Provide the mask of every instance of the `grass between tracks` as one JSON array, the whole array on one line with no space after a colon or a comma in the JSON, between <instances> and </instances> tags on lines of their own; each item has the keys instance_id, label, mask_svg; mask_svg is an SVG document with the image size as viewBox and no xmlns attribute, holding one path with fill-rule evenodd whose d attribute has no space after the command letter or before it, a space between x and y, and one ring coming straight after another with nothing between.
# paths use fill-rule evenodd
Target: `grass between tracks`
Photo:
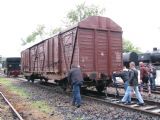
<instances>
[{"instance_id":1,"label":"grass between tracks","mask_svg":"<svg viewBox=\"0 0 160 120\"><path fill-rule=\"evenodd\" d=\"M15 94L20 96L21 97L25 99L26 98L30 98L31 97L29 93L26 92L23 88L17 87L12 84L12 81L8 80L4 78L0 78L0 85L2 85L6 86L8 90ZM50 113L52 110L47 104L45 101L31 101L31 106L34 108L46 113Z\"/></svg>"}]
</instances>

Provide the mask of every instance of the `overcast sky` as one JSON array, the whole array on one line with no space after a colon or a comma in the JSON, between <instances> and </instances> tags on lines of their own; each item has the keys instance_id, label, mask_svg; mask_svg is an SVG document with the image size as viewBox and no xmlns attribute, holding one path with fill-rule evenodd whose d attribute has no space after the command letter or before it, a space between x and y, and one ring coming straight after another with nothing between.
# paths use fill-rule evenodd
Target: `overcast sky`
<instances>
[{"instance_id":1,"label":"overcast sky","mask_svg":"<svg viewBox=\"0 0 160 120\"><path fill-rule=\"evenodd\" d=\"M0 0L0 53L3 57L20 56L21 49L23 48L21 45L21 38L24 38L31 33L35 29L38 24L43 24L48 27L58 27L62 25L62 21L66 15L66 13L71 9L76 7L74 6L85 1L83 0ZM123 37L131 41L135 46L139 47L143 51L152 50L153 47L157 47L160 48L160 15L159 13L160 9L159 4L160 6L160 0L87 0L84 2L88 5L94 4L106 9L106 12L104 16L109 17L121 26L123 30Z\"/></svg>"}]
</instances>

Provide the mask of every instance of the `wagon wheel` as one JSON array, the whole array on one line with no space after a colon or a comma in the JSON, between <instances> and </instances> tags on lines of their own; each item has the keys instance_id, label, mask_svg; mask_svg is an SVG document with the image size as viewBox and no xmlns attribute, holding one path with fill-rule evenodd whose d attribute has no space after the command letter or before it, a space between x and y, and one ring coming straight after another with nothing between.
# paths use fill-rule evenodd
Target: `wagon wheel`
<instances>
[{"instance_id":1,"label":"wagon wheel","mask_svg":"<svg viewBox=\"0 0 160 120\"><path fill-rule=\"evenodd\" d=\"M104 90L105 86L103 85L98 85L100 86L96 86L96 90L100 93Z\"/></svg>"},{"instance_id":2,"label":"wagon wheel","mask_svg":"<svg viewBox=\"0 0 160 120\"><path fill-rule=\"evenodd\" d=\"M30 76L25 76L25 80L26 78L29 83L30 81Z\"/></svg>"},{"instance_id":3,"label":"wagon wheel","mask_svg":"<svg viewBox=\"0 0 160 120\"><path fill-rule=\"evenodd\" d=\"M34 79L31 79L32 83L34 83Z\"/></svg>"},{"instance_id":4,"label":"wagon wheel","mask_svg":"<svg viewBox=\"0 0 160 120\"><path fill-rule=\"evenodd\" d=\"M46 79L44 79L47 84L48 80L49 79L44 78Z\"/></svg>"},{"instance_id":5,"label":"wagon wheel","mask_svg":"<svg viewBox=\"0 0 160 120\"><path fill-rule=\"evenodd\" d=\"M61 87L63 90L64 91L68 90L67 89L67 83L66 82L62 82Z\"/></svg>"},{"instance_id":6,"label":"wagon wheel","mask_svg":"<svg viewBox=\"0 0 160 120\"><path fill-rule=\"evenodd\" d=\"M33 84L34 82L34 77L31 75L29 78L29 82L30 80Z\"/></svg>"},{"instance_id":7,"label":"wagon wheel","mask_svg":"<svg viewBox=\"0 0 160 120\"><path fill-rule=\"evenodd\" d=\"M68 82L67 78L65 78L61 81L60 85L63 90L66 91L68 87Z\"/></svg>"},{"instance_id":8,"label":"wagon wheel","mask_svg":"<svg viewBox=\"0 0 160 120\"><path fill-rule=\"evenodd\" d=\"M42 77L41 79L40 77L40 83L44 82L43 81Z\"/></svg>"}]
</instances>

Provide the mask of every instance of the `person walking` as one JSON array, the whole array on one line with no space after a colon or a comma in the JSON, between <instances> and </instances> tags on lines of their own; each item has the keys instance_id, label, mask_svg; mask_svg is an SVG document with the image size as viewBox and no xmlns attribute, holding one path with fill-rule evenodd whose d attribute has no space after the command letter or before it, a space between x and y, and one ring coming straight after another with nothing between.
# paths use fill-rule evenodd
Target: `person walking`
<instances>
[{"instance_id":1,"label":"person walking","mask_svg":"<svg viewBox=\"0 0 160 120\"><path fill-rule=\"evenodd\" d=\"M83 83L84 79L83 81L83 77L81 71L79 67L75 65L71 65L71 69L68 74L68 79L71 83L72 87L72 92L73 96L72 105L76 105L78 109L81 105L81 101L80 88Z\"/></svg>"},{"instance_id":2,"label":"person walking","mask_svg":"<svg viewBox=\"0 0 160 120\"><path fill-rule=\"evenodd\" d=\"M156 72L156 68L151 64L149 64L149 75L150 85L152 90L156 90L156 85L155 80L157 75Z\"/></svg>"},{"instance_id":3,"label":"person walking","mask_svg":"<svg viewBox=\"0 0 160 120\"><path fill-rule=\"evenodd\" d=\"M123 70L122 70L119 72L113 72L112 77L114 83L116 84L117 82L116 77L121 77L122 81L123 79L124 85L124 90L126 91L128 85L129 75L129 70L125 67L127 66L123 66Z\"/></svg>"},{"instance_id":4,"label":"person walking","mask_svg":"<svg viewBox=\"0 0 160 120\"><path fill-rule=\"evenodd\" d=\"M123 66L123 70L122 70L119 72L113 72L112 77L114 84L114 85L116 89L116 95L119 96L119 93L117 87L118 89L118 85L117 82L116 77L119 77L123 80L124 84L124 90L126 91L127 88L129 83L128 84L129 78L129 70L125 67L127 66Z\"/></svg>"},{"instance_id":5,"label":"person walking","mask_svg":"<svg viewBox=\"0 0 160 120\"><path fill-rule=\"evenodd\" d=\"M142 94L143 92L143 88L144 84L147 85L148 90L148 94L150 97L151 93L150 85L149 76L149 69L146 65L145 67L145 64L142 62L139 63L140 67L140 83L141 85L140 90Z\"/></svg>"},{"instance_id":6,"label":"person walking","mask_svg":"<svg viewBox=\"0 0 160 120\"><path fill-rule=\"evenodd\" d=\"M139 91L138 84L138 72L135 67L135 63L134 62L130 62L129 66L130 64L129 77L129 86L128 86L124 96L121 101L122 102L128 104L132 103L131 102L131 94L133 91L134 89L136 96L137 100L138 98L138 103L136 104L140 105L144 105L144 102L142 97Z\"/></svg>"}]
</instances>

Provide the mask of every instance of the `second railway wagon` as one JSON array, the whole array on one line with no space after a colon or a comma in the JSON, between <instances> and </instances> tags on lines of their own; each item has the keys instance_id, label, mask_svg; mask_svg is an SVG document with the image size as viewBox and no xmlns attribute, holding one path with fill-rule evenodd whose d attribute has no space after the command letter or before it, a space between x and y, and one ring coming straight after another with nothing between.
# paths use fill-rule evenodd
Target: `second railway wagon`
<instances>
[{"instance_id":1,"label":"second railway wagon","mask_svg":"<svg viewBox=\"0 0 160 120\"><path fill-rule=\"evenodd\" d=\"M5 65L4 73L8 76L13 76L18 77L16 76L20 75L21 72L20 69L21 58L19 57L9 57L8 59L7 57L4 63Z\"/></svg>"},{"instance_id":2,"label":"second railway wagon","mask_svg":"<svg viewBox=\"0 0 160 120\"><path fill-rule=\"evenodd\" d=\"M50 80L54 80L66 86L68 82L66 76L72 64L79 65L83 73L84 78L85 82L84 81L84 86L96 86L98 91L102 91L106 85L108 85L111 81L111 76L113 71L117 71L122 69L122 31L121 27L109 18L97 16L92 16L85 19L80 22L75 26L59 33L58 34L39 43L34 45L26 50L22 51L21 55L22 63L21 67L24 74L27 79L33 81L38 78L46 81Z\"/></svg>"}]
</instances>

